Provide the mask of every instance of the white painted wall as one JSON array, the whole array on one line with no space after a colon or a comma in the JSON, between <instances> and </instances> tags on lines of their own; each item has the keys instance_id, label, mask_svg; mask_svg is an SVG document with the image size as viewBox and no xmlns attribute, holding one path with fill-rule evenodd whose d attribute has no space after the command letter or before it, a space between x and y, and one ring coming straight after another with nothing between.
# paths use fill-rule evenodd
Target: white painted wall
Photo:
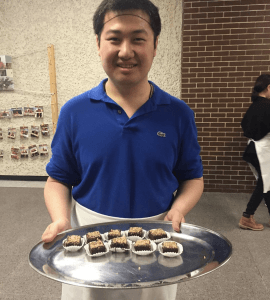
<instances>
[{"instance_id":1,"label":"white painted wall","mask_svg":"<svg viewBox=\"0 0 270 300\"><path fill-rule=\"evenodd\" d=\"M0 54L12 56L14 86L15 92L0 92L0 109L18 107L39 105L44 107L44 118L40 120L29 117L7 119L0 119L0 126L3 130L4 139L0 141L0 149L4 149L4 157L0 162L0 175L41 176L46 176L45 167L49 159L42 158L22 160L11 160L11 146L19 147L23 145L41 144L46 143L50 145L52 137L51 103L48 64L47 46L52 43L55 48L57 87L59 108L72 97L96 86L106 75L102 68L97 53L94 34L92 26L92 17L95 10L101 1L87 0L0 0ZM152 0L159 8L162 21L162 29L157 52L149 78L163 89L175 96L180 97L181 81L181 52L182 0ZM23 125L38 125L42 123L50 123L51 137L45 138L22 140L18 137L14 140L7 139L7 133L8 127L16 127L18 132L19 127Z\"/></svg>"}]
</instances>

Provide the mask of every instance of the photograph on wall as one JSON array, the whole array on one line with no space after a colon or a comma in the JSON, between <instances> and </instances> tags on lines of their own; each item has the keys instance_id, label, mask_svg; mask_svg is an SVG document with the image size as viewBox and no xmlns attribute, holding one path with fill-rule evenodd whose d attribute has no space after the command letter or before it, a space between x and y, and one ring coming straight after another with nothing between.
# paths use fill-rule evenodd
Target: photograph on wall
<instances>
[{"instance_id":1,"label":"photograph on wall","mask_svg":"<svg viewBox=\"0 0 270 300\"><path fill-rule=\"evenodd\" d=\"M48 156L48 145L46 144L42 144L40 145L39 146L39 152L41 156L46 156L44 157Z\"/></svg>"},{"instance_id":2,"label":"photograph on wall","mask_svg":"<svg viewBox=\"0 0 270 300\"><path fill-rule=\"evenodd\" d=\"M35 106L35 117L38 118L43 118L43 106Z\"/></svg>"},{"instance_id":3,"label":"photograph on wall","mask_svg":"<svg viewBox=\"0 0 270 300\"><path fill-rule=\"evenodd\" d=\"M13 139L17 138L16 137L16 128L9 127L8 130L8 138Z\"/></svg>"},{"instance_id":4,"label":"photograph on wall","mask_svg":"<svg viewBox=\"0 0 270 300\"><path fill-rule=\"evenodd\" d=\"M4 55L0 55L0 91L13 91L14 89L13 75L12 64L12 59L10 56Z\"/></svg>"},{"instance_id":5,"label":"photograph on wall","mask_svg":"<svg viewBox=\"0 0 270 300\"><path fill-rule=\"evenodd\" d=\"M31 128L31 137L35 137L38 138L39 136L39 126L32 125Z\"/></svg>"},{"instance_id":6,"label":"photograph on wall","mask_svg":"<svg viewBox=\"0 0 270 300\"><path fill-rule=\"evenodd\" d=\"M41 132L43 136L49 136L50 135L49 132L49 124L41 124L40 126L41 128Z\"/></svg>"},{"instance_id":7,"label":"photograph on wall","mask_svg":"<svg viewBox=\"0 0 270 300\"><path fill-rule=\"evenodd\" d=\"M23 111L22 107L20 108L11 108L12 113L13 117L22 117L23 115Z\"/></svg>"},{"instance_id":8,"label":"photograph on wall","mask_svg":"<svg viewBox=\"0 0 270 300\"><path fill-rule=\"evenodd\" d=\"M20 152L21 158L28 158L29 152L29 151L28 147L24 146L21 146L20 148Z\"/></svg>"},{"instance_id":9,"label":"photograph on wall","mask_svg":"<svg viewBox=\"0 0 270 300\"><path fill-rule=\"evenodd\" d=\"M39 156L39 153L36 145L32 145L28 147L30 154L32 158L35 157Z\"/></svg>"},{"instance_id":10,"label":"photograph on wall","mask_svg":"<svg viewBox=\"0 0 270 300\"><path fill-rule=\"evenodd\" d=\"M20 137L23 138L28 138L29 137L29 133L28 126L20 126Z\"/></svg>"},{"instance_id":11,"label":"photograph on wall","mask_svg":"<svg viewBox=\"0 0 270 300\"><path fill-rule=\"evenodd\" d=\"M24 116L35 116L35 107L24 107Z\"/></svg>"},{"instance_id":12,"label":"photograph on wall","mask_svg":"<svg viewBox=\"0 0 270 300\"><path fill-rule=\"evenodd\" d=\"M12 147L11 150L11 158L13 159L17 159L17 161L20 157L19 153L20 155L20 149L17 147Z\"/></svg>"},{"instance_id":13,"label":"photograph on wall","mask_svg":"<svg viewBox=\"0 0 270 300\"><path fill-rule=\"evenodd\" d=\"M0 109L0 118L11 118L11 113L12 115L11 109L5 110L7 109Z\"/></svg>"}]
</instances>

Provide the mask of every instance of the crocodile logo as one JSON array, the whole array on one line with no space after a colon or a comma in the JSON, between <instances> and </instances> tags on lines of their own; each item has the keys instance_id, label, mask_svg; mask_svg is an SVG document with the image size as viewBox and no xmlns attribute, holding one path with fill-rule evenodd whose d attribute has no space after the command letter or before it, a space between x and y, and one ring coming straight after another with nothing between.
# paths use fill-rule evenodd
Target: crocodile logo
<instances>
[{"instance_id":1,"label":"crocodile logo","mask_svg":"<svg viewBox=\"0 0 270 300\"><path fill-rule=\"evenodd\" d=\"M158 131L157 134L159 137L164 137L165 138L166 137L166 133L164 133L160 131Z\"/></svg>"}]
</instances>

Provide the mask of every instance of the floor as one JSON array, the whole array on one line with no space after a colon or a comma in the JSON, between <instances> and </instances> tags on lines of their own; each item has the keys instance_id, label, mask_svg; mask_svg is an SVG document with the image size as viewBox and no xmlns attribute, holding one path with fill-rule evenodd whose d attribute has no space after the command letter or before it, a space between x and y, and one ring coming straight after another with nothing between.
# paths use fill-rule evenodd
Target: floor
<instances>
[{"instance_id":1,"label":"floor","mask_svg":"<svg viewBox=\"0 0 270 300\"><path fill-rule=\"evenodd\" d=\"M204 193L200 201L186 218L186 222L209 228L226 236L231 242L233 246L233 254L230 260L222 267L210 273L189 281L184 282L178 285L177 299L192 300L209 300L213 299L226 300L269 300L270 264L269 254L270 250L270 236L269 217L265 204L261 204L255 216L257 221L265 224L265 230L258 232L243 230L238 227L238 222L242 212L245 207L250 195L246 194L234 194ZM0 209L1 213L0 226L1 231L0 258L0 300L60 300L61 288L60 283L44 277L30 267L28 261L28 255L32 247L39 241L43 231L50 221L43 199L43 192L44 182L24 182L0 181Z\"/></svg>"}]
</instances>

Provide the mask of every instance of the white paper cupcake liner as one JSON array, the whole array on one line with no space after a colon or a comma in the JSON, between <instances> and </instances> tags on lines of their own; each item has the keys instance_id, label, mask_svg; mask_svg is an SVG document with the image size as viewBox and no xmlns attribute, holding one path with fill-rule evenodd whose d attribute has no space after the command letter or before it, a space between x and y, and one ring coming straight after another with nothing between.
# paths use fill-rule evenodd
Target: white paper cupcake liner
<instances>
[{"instance_id":1,"label":"white paper cupcake liner","mask_svg":"<svg viewBox=\"0 0 270 300\"><path fill-rule=\"evenodd\" d=\"M142 234L143 233L142 237L136 236L128 236L128 234L129 230L124 231L124 233L127 239L131 240L133 242L137 242L135 241L140 240L144 238L146 234L146 232L143 228L142 230Z\"/></svg>"},{"instance_id":2,"label":"white paper cupcake liner","mask_svg":"<svg viewBox=\"0 0 270 300\"><path fill-rule=\"evenodd\" d=\"M163 243L160 243L158 246L158 250L160 253L161 254L164 256L169 257L175 257L181 255L181 254L183 251L183 246L180 244L176 242L178 249L178 253L170 252L165 252L164 254L162 247Z\"/></svg>"},{"instance_id":3,"label":"white paper cupcake liner","mask_svg":"<svg viewBox=\"0 0 270 300\"><path fill-rule=\"evenodd\" d=\"M71 252L75 252L80 250L84 245L84 240L81 236L81 245L79 246L65 246L65 243L67 239L63 240L62 245L65 250Z\"/></svg>"},{"instance_id":4,"label":"white paper cupcake liner","mask_svg":"<svg viewBox=\"0 0 270 300\"><path fill-rule=\"evenodd\" d=\"M150 254L154 252L157 248L157 246L155 242L151 241L150 242L151 246L151 250L150 251L144 250L140 251L136 251L134 247L135 243L133 243L131 248L132 252L138 255L145 256Z\"/></svg>"},{"instance_id":5,"label":"white paper cupcake liner","mask_svg":"<svg viewBox=\"0 0 270 300\"><path fill-rule=\"evenodd\" d=\"M100 252L95 254L91 254L89 248L89 244L86 244L84 247L85 250L88 256L89 255L91 257L99 257L104 255L108 253L109 253L110 250L109 247L108 243L104 243L104 244L106 251L104 252Z\"/></svg>"},{"instance_id":6,"label":"white paper cupcake liner","mask_svg":"<svg viewBox=\"0 0 270 300\"><path fill-rule=\"evenodd\" d=\"M110 251L115 252L121 253L122 251L122 253L128 251L130 251L131 250L132 242L128 240L127 239L128 248L126 249L127 248L112 247L111 248L111 244L112 240L108 240L110 241L108 242Z\"/></svg>"},{"instance_id":7,"label":"white paper cupcake liner","mask_svg":"<svg viewBox=\"0 0 270 300\"><path fill-rule=\"evenodd\" d=\"M158 244L165 241L169 240L171 237L170 233L165 231L167 235L167 238L158 239L154 240L150 239L152 241ZM149 230L146 234L145 238L149 239L149 235L148 237L149 233Z\"/></svg>"}]
</instances>

